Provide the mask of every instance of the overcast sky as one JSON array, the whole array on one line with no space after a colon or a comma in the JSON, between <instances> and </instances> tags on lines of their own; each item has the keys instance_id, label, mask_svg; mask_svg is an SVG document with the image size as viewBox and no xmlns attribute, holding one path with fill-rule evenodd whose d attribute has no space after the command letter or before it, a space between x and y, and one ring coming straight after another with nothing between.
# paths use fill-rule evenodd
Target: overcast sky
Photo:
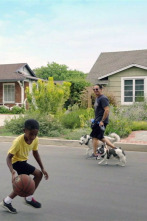
<instances>
[{"instance_id":1,"label":"overcast sky","mask_svg":"<svg viewBox=\"0 0 147 221\"><path fill-rule=\"evenodd\" d=\"M147 49L147 0L0 0L0 64L11 63L27 63L32 69L37 67L46 66L48 62L54 62L67 65L71 69L76 69L85 72L89 72L101 52L119 51L132 50Z\"/></svg>"}]
</instances>

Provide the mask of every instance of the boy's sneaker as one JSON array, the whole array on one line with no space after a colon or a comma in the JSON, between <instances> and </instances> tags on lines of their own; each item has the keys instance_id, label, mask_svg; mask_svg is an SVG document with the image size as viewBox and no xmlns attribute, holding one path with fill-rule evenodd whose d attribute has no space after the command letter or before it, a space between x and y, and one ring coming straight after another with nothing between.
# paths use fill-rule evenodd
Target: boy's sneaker
<instances>
[{"instance_id":1,"label":"boy's sneaker","mask_svg":"<svg viewBox=\"0 0 147 221\"><path fill-rule=\"evenodd\" d=\"M37 202L33 197L31 201L26 200L26 199L25 197L25 202L26 204L35 208L41 208L41 203Z\"/></svg>"},{"instance_id":2,"label":"boy's sneaker","mask_svg":"<svg viewBox=\"0 0 147 221\"><path fill-rule=\"evenodd\" d=\"M18 211L14 208L13 208L11 203L9 204L5 203L4 200L0 203L1 206L11 213L16 214L17 212Z\"/></svg>"}]
</instances>

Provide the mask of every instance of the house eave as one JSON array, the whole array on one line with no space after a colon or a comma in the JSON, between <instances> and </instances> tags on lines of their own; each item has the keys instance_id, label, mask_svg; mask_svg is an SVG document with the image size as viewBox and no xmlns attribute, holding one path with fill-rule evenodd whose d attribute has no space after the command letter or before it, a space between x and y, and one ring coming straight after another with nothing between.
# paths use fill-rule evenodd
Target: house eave
<instances>
[{"instance_id":1,"label":"house eave","mask_svg":"<svg viewBox=\"0 0 147 221\"><path fill-rule=\"evenodd\" d=\"M97 84L108 85L108 80L98 80Z\"/></svg>"},{"instance_id":2,"label":"house eave","mask_svg":"<svg viewBox=\"0 0 147 221\"><path fill-rule=\"evenodd\" d=\"M27 63L23 63L25 64L21 67L24 68L22 67L26 67L32 76L32 77L36 77L35 73L33 72ZM20 68L15 71L18 72L19 72Z\"/></svg>"},{"instance_id":3,"label":"house eave","mask_svg":"<svg viewBox=\"0 0 147 221\"><path fill-rule=\"evenodd\" d=\"M27 77L23 78L19 78L15 79L17 78L13 79L0 79L0 82L11 82L24 81L28 80L37 81L39 80L39 78L31 77ZM42 80L42 79L41 78L41 80Z\"/></svg>"},{"instance_id":4,"label":"house eave","mask_svg":"<svg viewBox=\"0 0 147 221\"><path fill-rule=\"evenodd\" d=\"M0 79L0 82L15 82L25 80L21 78L22 79Z\"/></svg>"},{"instance_id":5,"label":"house eave","mask_svg":"<svg viewBox=\"0 0 147 221\"><path fill-rule=\"evenodd\" d=\"M140 65L136 64L133 64L129 65L120 69L117 70L113 72L111 72L98 78L98 80L102 80L104 78L112 75L120 72L130 68L133 67L137 67L142 69L147 70L147 67Z\"/></svg>"}]
</instances>

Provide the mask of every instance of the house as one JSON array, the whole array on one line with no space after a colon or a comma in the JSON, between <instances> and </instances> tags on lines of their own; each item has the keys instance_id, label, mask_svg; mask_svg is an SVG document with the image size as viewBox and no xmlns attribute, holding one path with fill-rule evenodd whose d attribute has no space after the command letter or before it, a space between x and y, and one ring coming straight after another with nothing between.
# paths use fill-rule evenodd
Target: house
<instances>
[{"instance_id":1,"label":"house","mask_svg":"<svg viewBox=\"0 0 147 221\"><path fill-rule=\"evenodd\" d=\"M122 105L129 105L135 102L143 101L147 96L147 50L136 50L132 51L109 52L101 53L97 60L90 71L87 78L91 83L95 84L99 83L106 86L109 92L113 94L116 98L117 102L121 104Z\"/></svg>"},{"instance_id":2,"label":"house","mask_svg":"<svg viewBox=\"0 0 147 221\"><path fill-rule=\"evenodd\" d=\"M31 69L28 64L24 63L18 63L16 64L1 64L0 67L0 105L4 105L10 108L16 105L19 106L25 105L26 107L26 96L25 91L26 87L32 88L31 87L33 82L37 82L38 78L36 77L34 73Z\"/></svg>"}]
</instances>

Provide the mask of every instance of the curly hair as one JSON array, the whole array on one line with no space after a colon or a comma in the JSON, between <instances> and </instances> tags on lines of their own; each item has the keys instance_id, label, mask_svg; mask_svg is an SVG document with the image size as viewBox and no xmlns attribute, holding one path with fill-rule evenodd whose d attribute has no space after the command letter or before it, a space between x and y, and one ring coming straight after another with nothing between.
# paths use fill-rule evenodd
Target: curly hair
<instances>
[{"instance_id":1,"label":"curly hair","mask_svg":"<svg viewBox=\"0 0 147 221\"><path fill-rule=\"evenodd\" d=\"M36 129L39 130L39 125L38 121L37 121L33 119L29 119L25 121L24 128L30 130Z\"/></svg>"}]
</instances>

